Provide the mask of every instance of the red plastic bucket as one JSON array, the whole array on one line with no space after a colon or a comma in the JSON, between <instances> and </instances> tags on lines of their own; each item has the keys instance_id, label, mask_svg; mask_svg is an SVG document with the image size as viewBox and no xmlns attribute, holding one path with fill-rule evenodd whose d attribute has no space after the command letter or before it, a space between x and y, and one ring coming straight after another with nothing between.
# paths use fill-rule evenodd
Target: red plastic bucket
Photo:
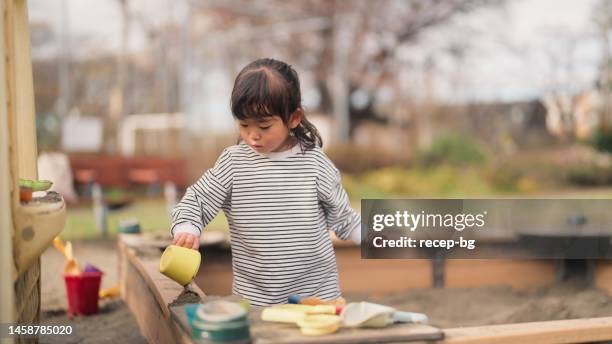
<instances>
[{"instance_id":1,"label":"red plastic bucket","mask_svg":"<svg viewBox=\"0 0 612 344\"><path fill-rule=\"evenodd\" d=\"M101 283L102 272L84 272L79 275L64 275L64 279L66 288L68 303L68 312L74 315L81 314L85 315L96 314L98 311L98 304L100 283Z\"/></svg>"}]
</instances>

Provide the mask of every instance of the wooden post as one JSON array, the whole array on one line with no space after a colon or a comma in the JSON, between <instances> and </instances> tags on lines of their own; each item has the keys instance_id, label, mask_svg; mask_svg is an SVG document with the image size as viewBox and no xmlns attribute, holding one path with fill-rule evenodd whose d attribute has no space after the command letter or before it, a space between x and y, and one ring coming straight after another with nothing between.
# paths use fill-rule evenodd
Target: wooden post
<instances>
[{"instance_id":1,"label":"wooden post","mask_svg":"<svg viewBox=\"0 0 612 344\"><path fill-rule=\"evenodd\" d=\"M2 16L3 42L2 47L3 67L5 78L2 88L4 97L2 108L6 115L4 128L9 128L3 141L9 144L3 148L8 150L8 165L9 173L8 188L11 193L10 208L11 216L5 218L10 219L10 248L9 252L12 256L11 263L17 255L18 247L14 246L16 216L19 212L20 206L17 188L19 178L37 179L37 152L33 82L30 47L30 40L27 4L25 0L8 0L2 2ZM14 294L11 304L4 304L4 294L1 307L11 308L13 315L13 321L24 324L38 322L40 307L40 259L36 258L34 264L18 276L14 266L8 271L3 267L2 273L6 275L12 272L12 278ZM8 211L4 207L3 212Z\"/></svg>"},{"instance_id":2,"label":"wooden post","mask_svg":"<svg viewBox=\"0 0 612 344\"><path fill-rule=\"evenodd\" d=\"M30 39L27 9L27 5L25 0L14 0L13 15L12 25L13 29L12 33L13 37L12 46L14 59L12 61L15 91L13 100L16 121L17 137L17 154L19 158L18 167L18 174L20 178L37 179L37 149L33 81L30 46Z\"/></svg>"},{"instance_id":3,"label":"wooden post","mask_svg":"<svg viewBox=\"0 0 612 344\"><path fill-rule=\"evenodd\" d=\"M15 193L10 171L11 162L10 159L9 138L8 99L9 97L6 83L8 78L6 78L0 85L0 203L0 270L6 275L16 275L15 267L13 263L13 256L12 241L13 233L12 202L11 195ZM2 278L0 281L0 323L13 323L15 318L14 305L14 299L13 278ZM0 75L6 75L7 70L5 64L7 53L5 37L6 33L6 20L7 6L6 2L1 2L0 7L0 58Z\"/></svg>"}]
</instances>

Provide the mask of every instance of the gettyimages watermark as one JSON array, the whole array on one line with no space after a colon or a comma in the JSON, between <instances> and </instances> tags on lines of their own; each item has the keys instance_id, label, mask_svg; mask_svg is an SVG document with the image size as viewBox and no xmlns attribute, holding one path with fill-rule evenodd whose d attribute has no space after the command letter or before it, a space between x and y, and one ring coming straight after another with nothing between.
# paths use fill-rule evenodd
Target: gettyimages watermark
<instances>
[{"instance_id":1,"label":"gettyimages watermark","mask_svg":"<svg viewBox=\"0 0 612 344\"><path fill-rule=\"evenodd\" d=\"M443 255L449 258L502 259L583 259L612 258L612 200L555 199L402 199L380 200L362 200L362 257L387 259L426 258Z\"/></svg>"}]
</instances>

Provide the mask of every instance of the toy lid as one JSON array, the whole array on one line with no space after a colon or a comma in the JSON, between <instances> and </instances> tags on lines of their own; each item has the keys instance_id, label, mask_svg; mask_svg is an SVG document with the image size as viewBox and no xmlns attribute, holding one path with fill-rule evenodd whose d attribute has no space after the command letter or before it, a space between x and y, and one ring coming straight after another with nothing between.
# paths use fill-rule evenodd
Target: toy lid
<instances>
[{"instance_id":1,"label":"toy lid","mask_svg":"<svg viewBox=\"0 0 612 344\"><path fill-rule=\"evenodd\" d=\"M202 304L197 310L197 315L200 320L208 322L214 322L218 323L236 320L242 317L246 317L246 312L242 306L236 303L220 300L216 301L212 301Z\"/></svg>"}]
</instances>

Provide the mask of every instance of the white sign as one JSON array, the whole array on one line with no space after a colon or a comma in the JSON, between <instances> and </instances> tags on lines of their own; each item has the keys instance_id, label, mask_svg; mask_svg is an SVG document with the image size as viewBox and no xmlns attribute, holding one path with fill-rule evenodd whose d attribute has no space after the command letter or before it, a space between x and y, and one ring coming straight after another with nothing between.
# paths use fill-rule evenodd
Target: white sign
<instances>
[{"instance_id":1,"label":"white sign","mask_svg":"<svg viewBox=\"0 0 612 344\"><path fill-rule=\"evenodd\" d=\"M102 145L103 133L103 123L101 119L96 117L68 117L63 120L62 129L62 147L65 151L92 152L100 151Z\"/></svg>"}]
</instances>

